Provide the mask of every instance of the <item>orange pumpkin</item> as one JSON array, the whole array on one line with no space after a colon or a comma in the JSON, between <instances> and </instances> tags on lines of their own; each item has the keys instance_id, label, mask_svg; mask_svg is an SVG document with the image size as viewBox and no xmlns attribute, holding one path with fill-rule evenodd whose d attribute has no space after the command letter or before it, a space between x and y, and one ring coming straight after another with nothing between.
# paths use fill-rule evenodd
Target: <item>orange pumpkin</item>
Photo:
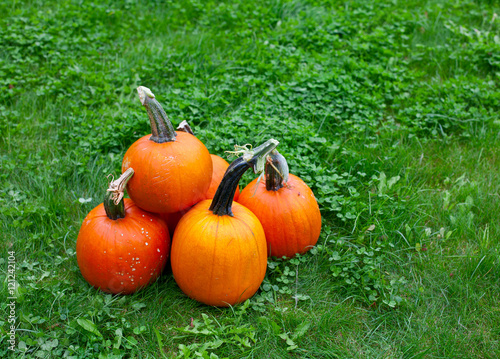
<instances>
[{"instance_id":1,"label":"orange pumpkin","mask_svg":"<svg viewBox=\"0 0 500 359\"><path fill-rule=\"evenodd\" d=\"M288 168L285 158L274 150L268 158L265 169L266 173L265 178L257 183L258 179L254 180L243 189L239 197L239 203L250 209L260 220L265 231L268 249L268 255L279 257L285 256L291 258L297 253L304 253L313 247L317 242L321 229L321 216L317 202L311 189L299 178L292 174L288 174Z\"/></svg>"},{"instance_id":2,"label":"orange pumpkin","mask_svg":"<svg viewBox=\"0 0 500 359\"><path fill-rule=\"evenodd\" d=\"M208 151L201 141L189 133L174 130L163 109L149 89L141 86L138 90L141 103L146 107L151 123L152 134L142 137L129 147L123 158L122 167L123 172L132 166L136 173L127 185L127 191L132 200L140 207L145 210L157 213L171 213L181 211L193 205L203 199L210 185L212 174L212 161Z\"/></svg>"},{"instance_id":3,"label":"orange pumpkin","mask_svg":"<svg viewBox=\"0 0 500 359\"><path fill-rule=\"evenodd\" d=\"M165 266L169 255L170 243L170 238L166 224L154 215L139 208L129 198L123 199L123 190L127 181L133 173L133 169L129 169L117 180L112 182L103 203L94 208L86 217L83 222L78 235L76 246L77 261L81 272L86 281L96 288L108 293L119 294L128 294L133 293L157 279Z\"/></svg>"},{"instance_id":4,"label":"orange pumpkin","mask_svg":"<svg viewBox=\"0 0 500 359\"><path fill-rule=\"evenodd\" d=\"M212 178L210 186L206 194L206 199L213 199L219 185L223 177L225 172L229 166L229 163L221 157L217 155L211 154L213 169ZM237 186L233 200L237 201L239 194L239 186Z\"/></svg>"},{"instance_id":5,"label":"orange pumpkin","mask_svg":"<svg viewBox=\"0 0 500 359\"><path fill-rule=\"evenodd\" d=\"M266 245L264 231L259 221L252 212L243 206L233 202L234 193L241 177L248 168L258 166L259 160L277 145L277 141L271 139L263 145L235 160L228 168L213 199L200 202L184 215L177 226L172 243L171 262L173 275L181 290L190 297L208 305L221 306L235 305L251 297L258 289L264 278L267 266Z\"/></svg>"},{"instance_id":6,"label":"orange pumpkin","mask_svg":"<svg viewBox=\"0 0 500 359\"><path fill-rule=\"evenodd\" d=\"M169 229L170 237L173 238L173 235L176 227L178 223L185 213L186 213L193 207L190 207L186 209L178 212L170 213L166 213L158 214L158 216L166 222L167 226Z\"/></svg>"}]
</instances>

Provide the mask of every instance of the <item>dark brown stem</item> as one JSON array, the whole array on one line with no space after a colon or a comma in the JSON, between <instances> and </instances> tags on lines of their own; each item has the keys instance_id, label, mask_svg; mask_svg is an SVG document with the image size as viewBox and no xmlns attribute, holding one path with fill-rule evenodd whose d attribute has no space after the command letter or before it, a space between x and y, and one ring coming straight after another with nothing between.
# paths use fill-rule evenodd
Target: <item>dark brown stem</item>
<instances>
[{"instance_id":1,"label":"dark brown stem","mask_svg":"<svg viewBox=\"0 0 500 359\"><path fill-rule=\"evenodd\" d=\"M146 109L150 120L152 135L149 140L159 143L170 142L175 141L176 133L168 117L159 102L156 100L154 95L151 90L143 86L139 86L137 89L141 103Z\"/></svg>"},{"instance_id":2,"label":"dark brown stem","mask_svg":"<svg viewBox=\"0 0 500 359\"><path fill-rule=\"evenodd\" d=\"M256 172L260 170L262 161L267 155L271 151L278 145L278 141L272 139L265 142L265 143L253 150L247 150L243 151L243 156L232 162L226 171L213 199L209 209L215 214L221 216L226 215L233 216L232 209L233 198L240 179L247 170L252 167Z\"/></svg>"},{"instance_id":3,"label":"dark brown stem","mask_svg":"<svg viewBox=\"0 0 500 359\"><path fill-rule=\"evenodd\" d=\"M285 185L288 179L288 173L289 175L288 166L286 160L277 150L273 150L267 157L265 168L265 175L266 191L277 191Z\"/></svg>"}]
</instances>

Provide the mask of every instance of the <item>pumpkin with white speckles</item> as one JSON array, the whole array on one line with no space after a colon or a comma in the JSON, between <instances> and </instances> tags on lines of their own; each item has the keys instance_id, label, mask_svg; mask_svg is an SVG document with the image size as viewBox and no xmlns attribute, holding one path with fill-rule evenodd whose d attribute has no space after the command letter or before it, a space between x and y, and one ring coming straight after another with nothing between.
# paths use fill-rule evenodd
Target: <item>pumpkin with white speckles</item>
<instances>
[{"instance_id":1,"label":"pumpkin with white speckles","mask_svg":"<svg viewBox=\"0 0 500 359\"><path fill-rule=\"evenodd\" d=\"M169 255L170 243L169 231L165 222L153 214L145 211L136 206L133 201L127 198L123 199L123 189L127 181L134 172L131 168L123 174L119 179L111 183L103 203L94 208L85 218L80 229L76 245L77 261L81 272L86 281L96 288L108 293L117 294L131 294L151 283L158 278L165 266Z\"/></svg>"}]
</instances>

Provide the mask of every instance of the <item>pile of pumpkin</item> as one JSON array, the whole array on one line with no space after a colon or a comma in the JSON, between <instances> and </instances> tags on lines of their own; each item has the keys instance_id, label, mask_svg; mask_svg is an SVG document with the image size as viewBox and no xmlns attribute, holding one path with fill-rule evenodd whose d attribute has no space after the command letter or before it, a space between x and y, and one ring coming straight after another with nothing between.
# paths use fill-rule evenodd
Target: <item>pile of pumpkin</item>
<instances>
[{"instance_id":1,"label":"pile of pumpkin","mask_svg":"<svg viewBox=\"0 0 500 359\"><path fill-rule=\"evenodd\" d=\"M84 219L77 240L76 248L78 265L84 278L93 286L109 293L128 294L143 288L158 278L170 258L174 279L182 291L188 296L205 304L219 306L235 305L251 297L259 288L265 276L268 256L292 257L297 253L304 253L317 243L321 227L321 218L317 202L310 188L299 178L289 173L285 158L275 150L278 142L272 139L252 150L248 147L237 147L235 153L242 155L229 165L223 158L210 154L202 142L194 136L189 126L185 125L175 131L165 112L150 90L142 85L138 89L139 97L149 116L152 133L137 140L125 153L122 165L122 175L110 184L103 203L94 208ZM264 175L254 180L239 193L238 184L243 173L250 167L257 173L264 171ZM130 198L123 198L125 187Z\"/></svg>"}]
</instances>

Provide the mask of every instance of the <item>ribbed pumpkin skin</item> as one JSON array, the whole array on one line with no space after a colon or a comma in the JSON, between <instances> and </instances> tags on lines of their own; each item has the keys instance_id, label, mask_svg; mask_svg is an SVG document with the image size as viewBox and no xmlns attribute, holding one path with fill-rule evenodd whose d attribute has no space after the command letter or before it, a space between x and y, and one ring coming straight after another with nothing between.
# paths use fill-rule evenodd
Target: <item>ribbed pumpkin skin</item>
<instances>
[{"instance_id":1,"label":"ribbed pumpkin skin","mask_svg":"<svg viewBox=\"0 0 500 359\"><path fill-rule=\"evenodd\" d=\"M221 157L217 155L211 154L213 169L212 178L210 186L206 194L205 199L213 199L219 185L226 171L229 166L229 163ZM235 193L234 200L236 201L239 195L239 186L238 186Z\"/></svg>"},{"instance_id":2,"label":"ribbed pumpkin skin","mask_svg":"<svg viewBox=\"0 0 500 359\"><path fill-rule=\"evenodd\" d=\"M76 246L77 260L81 273L89 284L107 293L120 294L130 294L144 287L155 280L161 273L168 258L170 246L170 237L165 223L154 215L143 210L136 206L130 199L126 198L124 202L126 217L114 220L108 218L105 212L103 204L98 205L87 215L82 224L77 240Z\"/></svg>"},{"instance_id":3,"label":"ribbed pumpkin skin","mask_svg":"<svg viewBox=\"0 0 500 359\"><path fill-rule=\"evenodd\" d=\"M238 202L252 211L259 219L264 229L268 247L268 255L279 257L285 256L291 258L297 253L305 253L317 243L321 229L321 216L317 202L311 189L297 176L290 173L288 183L277 191L267 191L264 179L262 179L255 192L256 179L246 186L240 194Z\"/></svg>"},{"instance_id":4,"label":"ribbed pumpkin skin","mask_svg":"<svg viewBox=\"0 0 500 359\"><path fill-rule=\"evenodd\" d=\"M135 173L127 185L127 191L131 199L142 209L156 213L171 213L180 211L189 207L203 199L210 185L212 174L212 163L209 152L203 144L194 135L179 131L175 141L160 144L149 140L151 135L144 136L131 145L125 154L122 165L122 173L130 167L134 168Z\"/></svg>"},{"instance_id":5,"label":"ribbed pumpkin skin","mask_svg":"<svg viewBox=\"0 0 500 359\"><path fill-rule=\"evenodd\" d=\"M252 212L237 203L233 203L232 209L234 217L226 215L222 216L214 215L209 209L212 200L205 200L195 206L183 216L176 229L172 243L171 258L172 271L177 284L186 295L207 305L220 306L234 305L244 301L252 296L258 289L264 278L267 266L266 244L264 231L258 220Z\"/></svg>"}]
</instances>

